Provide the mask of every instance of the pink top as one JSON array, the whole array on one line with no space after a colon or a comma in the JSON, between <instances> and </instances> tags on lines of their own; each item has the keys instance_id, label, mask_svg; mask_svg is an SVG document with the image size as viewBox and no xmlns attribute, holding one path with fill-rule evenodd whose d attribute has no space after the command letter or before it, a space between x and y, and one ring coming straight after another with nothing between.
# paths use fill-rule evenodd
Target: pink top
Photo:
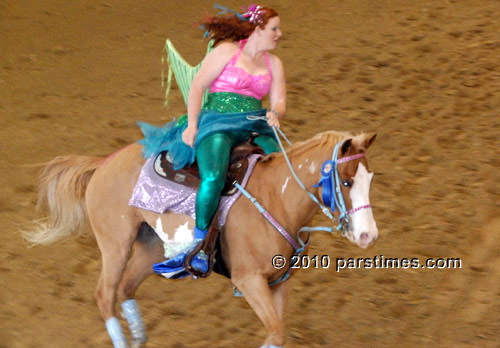
<instances>
[{"instance_id":1,"label":"pink top","mask_svg":"<svg viewBox=\"0 0 500 348\"><path fill-rule=\"evenodd\" d=\"M243 69L235 66L237 59L238 59L247 40L241 40L239 49L217 78L213 81L210 87L210 93L217 92L231 92L253 97L260 100L269 92L271 86L272 76L271 66L267 55L264 51L264 56L269 71L265 74L259 75L253 75L247 72Z\"/></svg>"}]
</instances>

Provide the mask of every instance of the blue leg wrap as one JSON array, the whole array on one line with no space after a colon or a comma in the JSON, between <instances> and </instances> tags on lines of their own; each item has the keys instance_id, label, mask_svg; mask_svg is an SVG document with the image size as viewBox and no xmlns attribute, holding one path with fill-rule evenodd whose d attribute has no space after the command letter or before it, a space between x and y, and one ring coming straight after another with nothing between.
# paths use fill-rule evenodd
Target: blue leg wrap
<instances>
[{"instance_id":1,"label":"blue leg wrap","mask_svg":"<svg viewBox=\"0 0 500 348\"><path fill-rule=\"evenodd\" d=\"M261 346L261 348L283 348L282 346L268 345L264 345L266 346Z\"/></svg>"},{"instance_id":2,"label":"blue leg wrap","mask_svg":"<svg viewBox=\"0 0 500 348\"><path fill-rule=\"evenodd\" d=\"M124 334L121 326L119 320L115 317L111 317L113 318L109 318L106 322L106 326L108 333L112 340L114 348L129 348L129 346L126 338Z\"/></svg>"},{"instance_id":3,"label":"blue leg wrap","mask_svg":"<svg viewBox=\"0 0 500 348\"><path fill-rule=\"evenodd\" d=\"M123 313L127 321L132 338L132 344L137 345L141 344L147 341L146 329L140 313L139 308L137 302L133 299L125 301L121 304L123 311Z\"/></svg>"}]
</instances>

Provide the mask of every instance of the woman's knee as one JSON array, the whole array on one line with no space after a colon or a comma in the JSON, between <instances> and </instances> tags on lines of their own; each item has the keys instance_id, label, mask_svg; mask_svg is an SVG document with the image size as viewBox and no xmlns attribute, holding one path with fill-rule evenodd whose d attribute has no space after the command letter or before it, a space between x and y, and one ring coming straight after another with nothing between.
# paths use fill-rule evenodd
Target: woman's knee
<instances>
[{"instance_id":1,"label":"woman's knee","mask_svg":"<svg viewBox=\"0 0 500 348\"><path fill-rule=\"evenodd\" d=\"M225 184L226 170L218 169L205 174L201 178L200 189L208 193L216 194L220 194Z\"/></svg>"}]
</instances>

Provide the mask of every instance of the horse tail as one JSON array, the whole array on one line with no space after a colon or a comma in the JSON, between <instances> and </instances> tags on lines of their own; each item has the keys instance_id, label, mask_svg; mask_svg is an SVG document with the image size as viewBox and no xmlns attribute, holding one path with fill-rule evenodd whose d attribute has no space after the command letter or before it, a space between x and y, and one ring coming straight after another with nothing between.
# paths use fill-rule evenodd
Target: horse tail
<instances>
[{"instance_id":1,"label":"horse tail","mask_svg":"<svg viewBox=\"0 0 500 348\"><path fill-rule=\"evenodd\" d=\"M89 182L95 171L101 165L103 158L80 156L65 156L56 158L47 163L40 177L38 192L37 210L44 209L48 210L48 217L35 221L35 225L30 231L23 231L24 238L34 245L40 244L48 245L74 234L81 235L85 229L88 220L85 199L85 193Z\"/></svg>"}]
</instances>

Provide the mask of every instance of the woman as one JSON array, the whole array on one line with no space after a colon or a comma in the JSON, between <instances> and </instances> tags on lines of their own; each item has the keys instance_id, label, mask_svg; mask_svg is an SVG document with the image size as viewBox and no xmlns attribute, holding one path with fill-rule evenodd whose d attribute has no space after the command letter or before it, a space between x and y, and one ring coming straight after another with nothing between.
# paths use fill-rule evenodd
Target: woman
<instances>
[{"instance_id":1,"label":"woman","mask_svg":"<svg viewBox=\"0 0 500 348\"><path fill-rule=\"evenodd\" d=\"M254 140L267 153L280 151L270 127L279 127L286 110L286 91L283 67L279 58L266 52L275 48L281 36L280 20L276 11L267 7L253 6L245 13L211 17L204 23L208 33L216 46L205 58L200 69L193 79L188 99L187 125L179 121L165 138L164 143L160 150L168 150L175 167L179 168L192 163L195 154L199 169L201 181L196 201L195 245L204 238L217 210L220 197L225 181L231 148L247 140L252 132L260 133ZM174 273L182 271L184 258L193 248L161 264L165 273ZM208 268L207 256L200 252L192 260L192 267L204 273ZM269 93L271 111L262 108L262 98ZM266 115L267 121L247 120L248 115ZM202 106L203 94L209 88L210 93L206 104Z\"/></svg>"}]
</instances>

